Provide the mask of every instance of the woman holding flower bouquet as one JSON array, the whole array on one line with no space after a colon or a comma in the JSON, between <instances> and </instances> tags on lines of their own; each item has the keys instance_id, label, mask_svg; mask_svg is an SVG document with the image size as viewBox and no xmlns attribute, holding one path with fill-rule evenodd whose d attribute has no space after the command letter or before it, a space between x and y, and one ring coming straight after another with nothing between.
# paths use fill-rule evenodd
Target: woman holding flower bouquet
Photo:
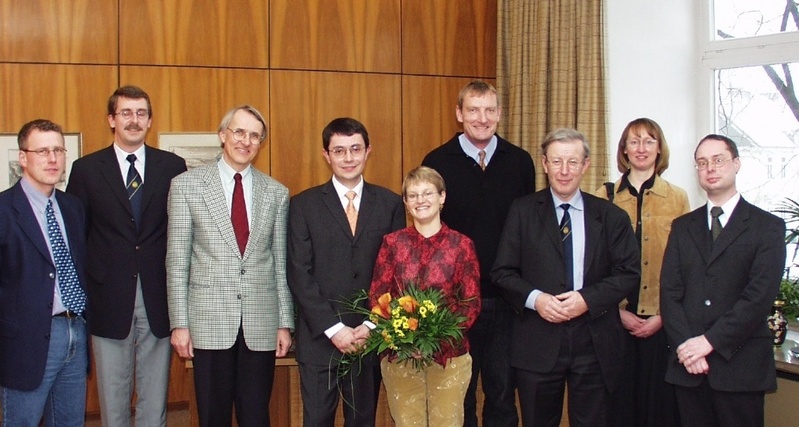
<instances>
[{"instance_id":1,"label":"woman holding flower bouquet","mask_svg":"<svg viewBox=\"0 0 799 427\"><path fill-rule=\"evenodd\" d=\"M469 238L449 228L441 222L440 215L446 196L443 178L433 168L419 167L408 173L403 183L402 192L405 205L413 220L413 226L385 235L379 252L369 295L372 308L371 320L376 325L366 346L382 354L381 369L392 416L397 426L461 426L464 420L463 403L471 374L471 360L466 332L480 312L479 267L473 243Z\"/></svg>"}]
</instances>

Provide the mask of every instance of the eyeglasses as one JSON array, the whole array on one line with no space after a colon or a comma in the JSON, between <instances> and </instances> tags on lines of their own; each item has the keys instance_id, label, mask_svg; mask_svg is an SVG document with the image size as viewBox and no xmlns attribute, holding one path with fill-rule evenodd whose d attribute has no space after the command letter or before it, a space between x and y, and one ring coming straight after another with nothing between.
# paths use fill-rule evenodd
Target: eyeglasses
<instances>
[{"instance_id":1,"label":"eyeglasses","mask_svg":"<svg viewBox=\"0 0 799 427\"><path fill-rule=\"evenodd\" d=\"M251 144L260 144L264 137L260 133L256 132L249 132L246 130L240 128L232 129L228 127L227 130L229 130L233 135L234 140L241 142L248 138Z\"/></svg>"},{"instance_id":2,"label":"eyeglasses","mask_svg":"<svg viewBox=\"0 0 799 427\"><path fill-rule=\"evenodd\" d=\"M646 139L642 141L634 139L626 141L626 144L631 147L635 148L642 144L647 147L651 147L657 145L658 140L652 139Z\"/></svg>"},{"instance_id":3,"label":"eyeglasses","mask_svg":"<svg viewBox=\"0 0 799 427\"><path fill-rule=\"evenodd\" d=\"M429 190L420 194L414 193L409 193L405 195L405 200L412 203L417 201L426 200L428 201L432 199L434 195L439 194L435 191Z\"/></svg>"},{"instance_id":4,"label":"eyeglasses","mask_svg":"<svg viewBox=\"0 0 799 427\"><path fill-rule=\"evenodd\" d=\"M565 161L559 158L551 159L547 158L546 162L556 169L561 169L565 164L568 170L573 171L577 170L584 164L584 160L582 161L574 159L570 159Z\"/></svg>"},{"instance_id":5,"label":"eyeglasses","mask_svg":"<svg viewBox=\"0 0 799 427\"><path fill-rule=\"evenodd\" d=\"M365 151L365 145L354 145L348 148L340 146L336 147L332 149L328 150L328 153L333 155L338 158L344 158L348 152L353 156L357 156L361 154L361 153Z\"/></svg>"},{"instance_id":6,"label":"eyeglasses","mask_svg":"<svg viewBox=\"0 0 799 427\"><path fill-rule=\"evenodd\" d=\"M724 167L726 163L734 159L731 158L723 158L719 157L710 160L710 161L703 159L697 160L695 163L695 168L700 171L705 170L711 165L716 169Z\"/></svg>"},{"instance_id":7,"label":"eyeglasses","mask_svg":"<svg viewBox=\"0 0 799 427\"><path fill-rule=\"evenodd\" d=\"M135 111L128 109L124 109L114 114L120 116L125 120L129 120L135 116L140 119L145 119L149 117L149 112L145 109L139 109Z\"/></svg>"},{"instance_id":8,"label":"eyeglasses","mask_svg":"<svg viewBox=\"0 0 799 427\"><path fill-rule=\"evenodd\" d=\"M20 150L29 153L33 153L40 157L46 157L50 155L50 153L54 153L56 157L62 157L66 155L67 149L60 147L54 147L52 148L42 148L34 150L24 149Z\"/></svg>"}]
</instances>

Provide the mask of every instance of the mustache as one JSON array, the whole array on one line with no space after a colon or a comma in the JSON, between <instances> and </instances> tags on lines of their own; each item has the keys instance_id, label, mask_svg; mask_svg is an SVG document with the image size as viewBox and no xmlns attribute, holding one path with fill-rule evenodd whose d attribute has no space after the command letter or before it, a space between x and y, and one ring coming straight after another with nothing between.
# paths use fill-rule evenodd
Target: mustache
<instances>
[{"instance_id":1,"label":"mustache","mask_svg":"<svg viewBox=\"0 0 799 427\"><path fill-rule=\"evenodd\" d=\"M135 123L131 123L125 127L125 131L126 130L140 131L143 130L139 125Z\"/></svg>"}]
</instances>

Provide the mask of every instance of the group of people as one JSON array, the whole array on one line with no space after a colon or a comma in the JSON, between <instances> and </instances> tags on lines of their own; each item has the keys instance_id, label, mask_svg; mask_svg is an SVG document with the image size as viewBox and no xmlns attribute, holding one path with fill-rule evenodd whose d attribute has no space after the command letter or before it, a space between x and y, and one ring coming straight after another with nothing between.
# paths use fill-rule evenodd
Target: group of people
<instances>
[{"instance_id":1,"label":"group of people","mask_svg":"<svg viewBox=\"0 0 799 427\"><path fill-rule=\"evenodd\" d=\"M430 153L403 179L401 196L364 180L363 173L372 148L365 125L352 118L335 118L322 130L322 154L332 173L331 180L289 198L289 189L251 165L268 132L265 118L248 104L232 108L217 128L223 152L215 162L187 171L184 159L145 144L153 113L148 94L133 85L119 88L109 99L107 119L115 142L74 162L66 193L56 189L66 168L62 128L46 119L25 123L18 136L21 179L0 197L0 366L4 425L83 425L90 342L96 368L103 426L129 426L132 391L136 391L135 425L165 426L171 348L193 362L198 414L202 426L229 426L234 412L240 426L268 426L275 358L285 357L295 340L305 426L333 426L341 399L346 426L374 426L381 381L385 385L391 414L397 426L478 426L518 426L516 392L523 425L558 426L566 389L571 426L763 426L764 393L777 387L767 317L783 271L785 222L741 199L734 179L742 164L734 141L711 133L697 144L693 162L709 203L689 213L687 193L660 177L669 165L669 149L659 124L645 117L628 123L618 143L617 162L622 178L587 194L579 186L591 163L588 140L576 129L554 129L541 144L541 164L549 183L536 193L534 163L529 153L495 134L502 113L495 88L477 80L462 88L454 111L464 130ZM398 361L394 354L368 355L340 378L338 366L345 354L357 354L375 325L346 306L356 293L368 291L367 309L386 293L398 298L407 283L440 290L450 310L462 318L463 340L441 344L432 364L419 368ZM478 379L485 395L482 414L476 413Z\"/></svg>"}]
</instances>

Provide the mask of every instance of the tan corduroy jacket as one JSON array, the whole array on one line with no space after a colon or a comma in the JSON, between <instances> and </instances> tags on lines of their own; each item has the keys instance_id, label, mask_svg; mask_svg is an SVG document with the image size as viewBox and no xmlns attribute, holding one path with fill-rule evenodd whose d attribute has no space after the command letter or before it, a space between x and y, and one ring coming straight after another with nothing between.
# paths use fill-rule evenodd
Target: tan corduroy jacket
<instances>
[{"instance_id":1,"label":"tan corduroy jacket","mask_svg":"<svg viewBox=\"0 0 799 427\"><path fill-rule=\"evenodd\" d=\"M660 291L660 275L664 253L673 220L679 216L689 212L690 208L687 193L682 189L669 183L657 175L651 189L645 190L642 208L641 265L641 278L639 302L636 314L640 316L648 316L655 315L660 313L659 295ZM622 180L615 181L614 190L614 203L626 211L630 217L633 229L635 229L637 218L637 199L627 191L616 193ZM593 192L596 196L607 199L607 189L603 186ZM626 306L627 301L622 301L622 307Z\"/></svg>"}]
</instances>

